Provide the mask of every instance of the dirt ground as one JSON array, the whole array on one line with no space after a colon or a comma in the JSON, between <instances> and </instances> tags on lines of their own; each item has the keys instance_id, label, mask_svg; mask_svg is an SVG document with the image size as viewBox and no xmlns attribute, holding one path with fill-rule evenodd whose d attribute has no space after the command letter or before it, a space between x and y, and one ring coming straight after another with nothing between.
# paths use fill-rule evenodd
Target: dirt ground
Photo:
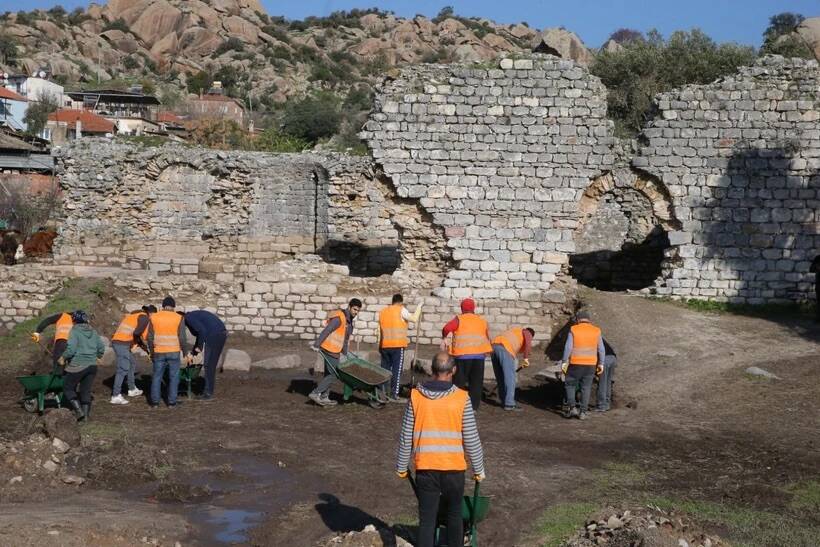
<instances>
[{"instance_id":1,"label":"dirt ground","mask_svg":"<svg viewBox=\"0 0 820 547\"><path fill-rule=\"evenodd\" d=\"M747 542L744 531L715 513L699 523L731 544L816 545L820 526L819 510L796 511L794 486L820 480L820 352L820 328L806 319L776 320L692 311L676 305L623 294L586 291L581 295L618 353L614 410L584 422L560 417L560 390L533 377L547 362L541 352L521 378L519 396L523 413L506 413L491 399L482 404L477 418L486 456L487 478L481 489L491 498L491 511L478 530L482 545L505 546L551 544L543 521L551 508L581 501L595 508L670 503L695 511L697 502L780 519L798 523L800 532L781 543ZM229 345L249 351L254 359L284 353L300 353L305 368L282 371L226 372L218 376L215 402L187 402L175 410L149 408L143 397L124 407L108 404L113 367L101 368L96 381L92 421L82 427L83 442L61 458L61 470L52 474L38 466L50 442L37 432L39 422L17 405L21 390L14 378L32 364L2 363L0 378L0 545L209 545L228 544L312 546L337 533L361 529L369 523L412 540L417 508L409 485L395 477L393 467L402 410L399 404L373 410L361 399L333 408L318 408L305 398L316 380L306 369L316 359L303 342L271 341L235 337ZM762 367L782 379L758 380L743 373L748 366ZM140 385L145 390L151 369L142 361ZM84 478L82 485L64 483L67 474ZM392 544L392 533L382 533L386 544Z\"/></svg>"}]
</instances>

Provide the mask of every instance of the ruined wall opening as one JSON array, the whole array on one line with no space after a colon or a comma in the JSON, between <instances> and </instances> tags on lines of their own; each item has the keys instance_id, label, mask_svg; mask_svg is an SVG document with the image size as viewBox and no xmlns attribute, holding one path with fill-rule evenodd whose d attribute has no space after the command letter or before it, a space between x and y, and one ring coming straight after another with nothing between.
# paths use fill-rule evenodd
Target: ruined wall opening
<instances>
[{"instance_id":1,"label":"ruined wall opening","mask_svg":"<svg viewBox=\"0 0 820 547\"><path fill-rule=\"evenodd\" d=\"M613 291L642 289L651 286L661 274L666 251L670 246L668 232L675 224L668 195L660 184L643 175L629 171L603 174L587 188L579 205L581 217L575 236L575 253L570 256L570 274L582 284L601 290Z\"/></svg>"}]
</instances>

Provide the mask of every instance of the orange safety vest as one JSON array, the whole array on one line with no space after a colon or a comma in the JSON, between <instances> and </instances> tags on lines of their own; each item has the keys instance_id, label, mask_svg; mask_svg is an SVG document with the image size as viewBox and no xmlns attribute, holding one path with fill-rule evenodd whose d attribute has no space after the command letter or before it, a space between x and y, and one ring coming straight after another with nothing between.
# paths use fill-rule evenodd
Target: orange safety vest
<instances>
[{"instance_id":1,"label":"orange safety vest","mask_svg":"<svg viewBox=\"0 0 820 547\"><path fill-rule=\"evenodd\" d=\"M123 318L116 331L112 336L112 341L133 343L133 336L139 322L139 318L146 315L144 312L135 312L127 315ZM146 327L141 336L143 341L147 340L147 334L148 330Z\"/></svg>"},{"instance_id":2,"label":"orange safety vest","mask_svg":"<svg viewBox=\"0 0 820 547\"><path fill-rule=\"evenodd\" d=\"M340 326L335 330L321 343L320 347L329 353L341 353L344 346L346 331L346 317L343 310L336 310L329 313L326 323L327 324L335 317L340 318Z\"/></svg>"},{"instance_id":3,"label":"orange safety vest","mask_svg":"<svg viewBox=\"0 0 820 547\"><path fill-rule=\"evenodd\" d=\"M457 389L443 397L436 399L427 399L417 389L411 391L411 401L414 419L413 445L414 463L415 470L462 471L467 469L462 436L462 422L464 410L469 396L465 390Z\"/></svg>"},{"instance_id":4,"label":"orange safety vest","mask_svg":"<svg viewBox=\"0 0 820 547\"><path fill-rule=\"evenodd\" d=\"M55 324L55 328L54 341L63 340L68 340L71 331L73 326L73 321L70 314L66 313L62 313Z\"/></svg>"},{"instance_id":5,"label":"orange safety vest","mask_svg":"<svg viewBox=\"0 0 820 547\"><path fill-rule=\"evenodd\" d=\"M402 304L393 304L383 309L379 315L379 324L381 332L380 347L385 348L405 348L409 346L408 329L408 324L402 317L402 312L403 308Z\"/></svg>"},{"instance_id":6,"label":"orange safety vest","mask_svg":"<svg viewBox=\"0 0 820 547\"><path fill-rule=\"evenodd\" d=\"M589 323L583 322L570 327L573 338L573 346L569 361L573 365L596 366L598 359L598 342L601 336L601 329Z\"/></svg>"},{"instance_id":7,"label":"orange safety vest","mask_svg":"<svg viewBox=\"0 0 820 547\"><path fill-rule=\"evenodd\" d=\"M454 356L483 354L490 353L492 350L490 342L487 337L487 322L480 316L473 314L463 314L458 316L459 326L453 334L452 344L450 350L450 354Z\"/></svg>"},{"instance_id":8,"label":"orange safety vest","mask_svg":"<svg viewBox=\"0 0 820 547\"><path fill-rule=\"evenodd\" d=\"M523 328L513 327L493 339L492 343L501 345L507 349L514 358L522 350L524 343L524 339Z\"/></svg>"},{"instance_id":9,"label":"orange safety vest","mask_svg":"<svg viewBox=\"0 0 820 547\"><path fill-rule=\"evenodd\" d=\"M150 315L150 322L153 329L153 353L176 353L181 351L178 332L180 324L183 319L181 315L171 311L163 310Z\"/></svg>"}]
</instances>

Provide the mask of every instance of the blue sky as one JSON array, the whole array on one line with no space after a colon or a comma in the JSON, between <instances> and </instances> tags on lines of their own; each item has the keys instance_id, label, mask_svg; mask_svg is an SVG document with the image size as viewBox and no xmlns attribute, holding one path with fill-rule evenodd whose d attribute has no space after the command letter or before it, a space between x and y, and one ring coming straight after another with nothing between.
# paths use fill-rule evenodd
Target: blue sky
<instances>
[{"instance_id":1,"label":"blue sky","mask_svg":"<svg viewBox=\"0 0 820 547\"><path fill-rule=\"evenodd\" d=\"M410 17L418 13L433 17L444 5L452 5L459 15L485 17L504 23L528 22L531 26L539 29L555 26L563 26L576 32L588 45L598 47L616 28L627 27L644 31L655 27L666 36L674 30L698 27L718 41L734 41L745 44L760 45L761 37L771 15L785 11L801 13L806 16L820 16L820 2L816 0L542 0L413 0L390 1L364 0L262 0L270 15L283 15L292 19L300 19L310 15L326 15L333 11L378 6L382 9L392 11L401 16ZM89 5L87 0L28 0L24 3L14 0L0 0L0 11L24 9L49 8L61 3L67 9Z\"/></svg>"}]
</instances>

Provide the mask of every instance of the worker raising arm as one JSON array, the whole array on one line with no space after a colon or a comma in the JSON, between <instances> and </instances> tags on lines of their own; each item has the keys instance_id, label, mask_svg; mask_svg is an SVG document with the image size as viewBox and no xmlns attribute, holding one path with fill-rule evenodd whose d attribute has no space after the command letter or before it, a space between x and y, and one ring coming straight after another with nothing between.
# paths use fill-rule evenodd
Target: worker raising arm
<instances>
[{"instance_id":1,"label":"worker raising arm","mask_svg":"<svg viewBox=\"0 0 820 547\"><path fill-rule=\"evenodd\" d=\"M415 312L411 314L403 305L403 297L400 293L392 296L391 305L383 309L379 315L379 325L376 330L377 339L381 360L381 367L391 372L391 381L384 385L383 389L387 394L387 402L407 402L404 398L400 397L400 387L401 375L404 365L405 351L409 344L408 323L417 323L421 314L421 304L417 305Z\"/></svg>"}]
</instances>

